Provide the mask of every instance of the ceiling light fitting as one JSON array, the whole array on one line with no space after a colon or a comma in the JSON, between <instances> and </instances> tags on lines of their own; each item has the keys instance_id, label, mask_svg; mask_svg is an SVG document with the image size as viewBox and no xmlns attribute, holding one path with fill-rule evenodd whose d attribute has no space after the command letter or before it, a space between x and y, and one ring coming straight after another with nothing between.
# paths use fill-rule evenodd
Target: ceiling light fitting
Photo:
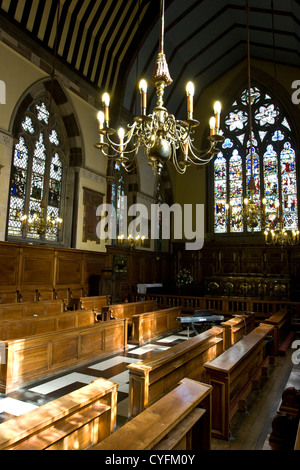
<instances>
[{"instance_id":1,"label":"ceiling light fitting","mask_svg":"<svg viewBox=\"0 0 300 470\"><path fill-rule=\"evenodd\" d=\"M121 128L118 132L109 126L109 115L110 97L106 92L102 98L104 110L98 113L99 131L99 142L95 145L106 157L114 159L121 164L128 172L134 168L134 161L140 148L145 148L149 162L147 163L160 175L165 162L172 161L177 172L181 174L185 173L188 166L193 165L207 165L218 152L217 144L224 141L220 125L221 103L217 101L214 107L214 116L210 121L210 135L208 136L209 144L207 150L198 150L194 144L194 138L195 128L199 126L199 121L195 120L193 115L194 109L194 84L190 81L186 87L187 99L187 120L177 120L174 115L169 114L164 105L164 96L165 88L173 83L171 78L164 50L164 0L161 0L160 9L160 44L159 51L151 83L156 87L157 105L153 110L152 114L147 115L147 84L145 80L141 80L139 86L141 98L141 114L135 118L133 124L128 126L128 132Z\"/></svg>"}]
</instances>

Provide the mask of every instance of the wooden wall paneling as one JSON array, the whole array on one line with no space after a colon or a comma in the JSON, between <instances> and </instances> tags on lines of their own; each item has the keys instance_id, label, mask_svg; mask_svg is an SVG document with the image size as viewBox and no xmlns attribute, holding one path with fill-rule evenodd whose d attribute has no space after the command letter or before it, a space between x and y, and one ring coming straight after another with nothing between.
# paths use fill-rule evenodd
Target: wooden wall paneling
<instances>
[{"instance_id":1,"label":"wooden wall paneling","mask_svg":"<svg viewBox=\"0 0 300 470\"><path fill-rule=\"evenodd\" d=\"M97 254L91 253L85 253L83 257L83 268L84 284L88 286L88 295L99 295L99 287L101 282L102 272L106 265L106 254L104 253ZM96 286L98 287L96 290Z\"/></svg>"},{"instance_id":2,"label":"wooden wall paneling","mask_svg":"<svg viewBox=\"0 0 300 470\"><path fill-rule=\"evenodd\" d=\"M82 253L75 251L73 253L63 252L57 252L57 270L56 275L55 286L60 286L83 285L83 272Z\"/></svg>"},{"instance_id":3,"label":"wooden wall paneling","mask_svg":"<svg viewBox=\"0 0 300 470\"><path fill-rule=\"evenodd\" d=\"M21 261L20 282L20 286L36 287L40 285L52 287L53 283L54 275L54 252L51 250L39 249L41 250L34 249L27 247L21 248Z\"/></svg>"},{"instance_id":4,"label":"wooden wall paneling","mask_svg":"<svg viewBox=\"0 0 300 470\"><path fill-rule=\"evenodd\" d=\"M1 266L0 275L0 284L1 290L9 290L10 287L14 291L17 284L18 278L19 248L12 245L8 245L0 244L0 262Z\"/></svg>"},{"instance_id":5,"label":"wooden wall paneling","mask_svg":"<svg viewBox=\"0 0 300 470\"><path fill-rule=\"evenodd\" d=\"M18 302L18 292L17 288L18 282L19 260L19 247L11 244L6 244L0 243L0 261L1 265L0 276L0 303L14 303Z\"/></svg>"}]
</instances>

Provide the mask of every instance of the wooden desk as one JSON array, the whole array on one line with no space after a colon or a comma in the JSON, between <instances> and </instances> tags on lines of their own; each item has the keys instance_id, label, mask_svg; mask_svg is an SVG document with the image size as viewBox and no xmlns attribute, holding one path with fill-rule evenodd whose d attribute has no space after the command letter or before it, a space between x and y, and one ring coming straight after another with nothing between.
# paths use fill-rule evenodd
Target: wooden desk
<instances>
[{"instance_id":1,"label":"wooden desk","mask_svg":"<svg viewBox=\"0 0 300 470\"><path fill-rule=\"evenodd\" d=\"M116 425L117 389L119 385L101 378L93 382L93 383L20 416L7 421L0 425L0 450L83 450L91 445L99 442L111 434Z\"/></svg>"},{"instance_id":2,"label":"wooden desk","mask_svg":"<svg viewBox=\"0 0 300 470\"><path fill-rule=\"evenodd\" d=\"M225 439L229 440L229 423L241 405L245 408L245 399L252 389L254 379L257 384L262 374L264 374L268 364L268 358L265 351L265 342L267 337L273 334L274 329L273 325L261 324L244 338L213 360L204 364L208 379L208 383L213 386L212 403L212 432L214 437Z\"/></svg>"},{"instance_id":3,"label":"wooden desk","mask_svg":"<svg viewBox=\"0 0 300 470\"><path fill-rule=\"evenodd\" d=\"M209 450L211 446L211 434L210 429L211 415L211 386L184 378L176 388L122 427L91 450L185 450Z\"/></svg>"},{"instance_id":4,"label":"wooden desk","mask_svg":"<svg viewBox=\"0 0 300 470\"><path fill-rule=\"evenodd\" d=\"M198 380L203 382L205 372L204 365L207 361L216 357L224 351L223 332L223 328L213 327L213 328L197 336L142 361L127 366L129 373L129 417L133 417L137 415L175 387L178 381L186 377Z\"/></svg>"}]
</instances>

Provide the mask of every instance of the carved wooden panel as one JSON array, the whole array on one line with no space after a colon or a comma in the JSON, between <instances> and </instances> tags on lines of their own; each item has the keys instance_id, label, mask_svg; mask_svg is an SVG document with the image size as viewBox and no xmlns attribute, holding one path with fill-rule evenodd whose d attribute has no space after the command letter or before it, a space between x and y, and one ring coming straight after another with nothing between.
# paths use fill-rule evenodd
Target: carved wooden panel
<instances>
[{"instance_id":1,"label":"carved wooden panel","mask_svg":"<svg viewBox=\"0 0 300 470\"><path fill-rule=\"evenodd\" d=\"M97 235L96 230L97 225L99 222L100 218L96 216L97 209L103 202L104 195L102 194L87 188L83 188L84 193L83 194L84 215L83 226L83 230L82 241L85 242L90 241L94 241L98 244L100 244L100 240Z\"/></svg>"}]
</instances>

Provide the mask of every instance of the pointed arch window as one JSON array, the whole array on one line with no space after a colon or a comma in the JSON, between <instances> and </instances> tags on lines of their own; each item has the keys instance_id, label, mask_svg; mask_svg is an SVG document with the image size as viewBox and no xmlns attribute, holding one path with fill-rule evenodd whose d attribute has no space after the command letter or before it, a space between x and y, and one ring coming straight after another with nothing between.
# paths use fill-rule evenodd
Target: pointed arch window
<instances>
[{"instance_id":1,"label":"pointed arch window","mask_svg":"<svg viewBox=\"0 0 300 470\"><path fill-rule=\"evenodd\" d=\"M28 107L22 119L17 142L14 147L11 177L10 194L7 231L8 239L27 239L33 242L43 240L54 243L60 241L60 232L62 221L62 200L64 173L64 153L63 142L59 126L55 114L50 114L50 107L45 100L38 100Z\"/></svg>"},{"instance_id":2,"label":"pointed arch window","mask_svg":"<svg viewBox=\"0 0 300 470\"><path fill-rule=\"evenodd\" d=\"M293 138L291 125L284 111L269 94L257 87L252 87L250 92L251 108L253 117L252 130L252 166L250 156L249 111L249 90L244 90L239 97L232 105L225 118L224 127L225 140L219 153L214 160L214 233L218 234L237 233L246 233L247 229L242 215L244 198L249 197L248 185L251 174L251 165L256 189L254 196L258 203L265 200L266 222L268 228L276 228L279 210L284 222L284 229L289 230L298 229L298 193L296 171L296 145ZM263 228L260 219L255 232L261 232Z\"/></svg>"}]
</instances>

